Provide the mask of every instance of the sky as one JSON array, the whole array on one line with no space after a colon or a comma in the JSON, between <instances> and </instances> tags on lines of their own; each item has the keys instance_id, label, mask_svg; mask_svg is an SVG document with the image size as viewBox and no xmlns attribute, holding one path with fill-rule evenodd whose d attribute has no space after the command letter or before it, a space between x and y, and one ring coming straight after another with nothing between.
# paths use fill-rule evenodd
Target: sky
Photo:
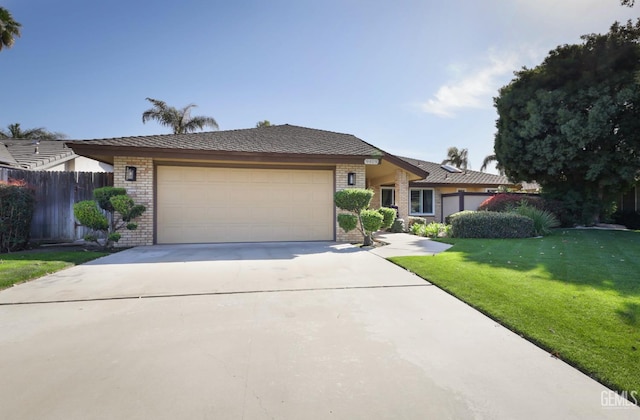
<instances>
[{"instance_id":1,"label":"sky","mask_svg":"<svg viewBox=\"0 0 640 420\"><path fill-rule=\"evenodd\" d=\"M24 128L40 127L67 134L70 139L90 139L170 133L169 129L152 121L142 124L141 114L151 106L144 98L160 99L175 107L197 104L192 114L215 117L221 130L249 128L265 119L274 124L288 124L352 134L392 154L439 162L446 158L447 147L468 148L471 169L479 169L485 156L493 153L496 115L492 100L522 66L535 67L558 45L579 43L582 34L606 33L613 22L640 18L640 5L628 9L615 0L261 0L115 0L96 2L81 0L0 0L22 26L22 34L11 49L0 50L0 128L18 122Z\"/></svg>"}]
</instances>

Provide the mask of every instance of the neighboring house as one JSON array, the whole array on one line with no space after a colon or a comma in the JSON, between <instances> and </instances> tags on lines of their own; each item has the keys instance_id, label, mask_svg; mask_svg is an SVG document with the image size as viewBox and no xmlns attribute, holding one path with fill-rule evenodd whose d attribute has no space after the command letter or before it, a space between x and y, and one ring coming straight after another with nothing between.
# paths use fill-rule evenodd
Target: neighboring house
<instances>
[{"instance_id":1,"label":"neighboring house","mask_svg":"<svg viewBox=\"0 0 640 420\"><path fill-rule=\"evenodd\" d=\"M113 166L109 164L75 154L72 149L66 146L65 141L55 140L0 139L0 166L21 169L39 171L67 171L90 172L113 172Z\"/></svg>"},{"instance_id":2,"label":"neighboring house","mask_svg":"<svg viewBox=\"0 0 640 420\"><path fill-rule=\"evenodd\" d=\"M290 241L326 240L351 241L361 239L355 232L345 233L337 225L333 196L336 191L347 188L373 188L377 193L373 200L379 202L386 188L393 186L393 197L401 218L413 213L418 195L423 206L429 201L417 192L436 188L429 180L428 163L399 158L375 147L352 135L288 125L258 128L185 134L130 137L66 142L76 154L111 164L114 168L114 186L126 188L135 201L146 206L148 210L140 217L138 230L125 232L118 245L123 246L176 243ZM461 182L459 188L472 188L473 182ZM489 182L486 187L497 187L497 183ZM457 191L453 184L450 191Z\"/></svg>"},{"instance_id":3,"label":"neighboring house","mask_svg":"<svg viewBox=\"0 0 640 420\"><path fill-rule=\"evenodd\" d=\"M424 179L411 181L409 185L408 199L409 203L408 216L422 217L429 221L444 222L446 216L462 210L476 210L481 203L496 192L502 186L513 187L512 183L504 176L469 170L465 170L446 165L405 157L401 157L401 159L429 173ZM386 206L400 203L396 198L397 191L393 183L384 183L380 185L372 185L375 195L373 203L373 207Z\"/></svg>"}]
</instances>

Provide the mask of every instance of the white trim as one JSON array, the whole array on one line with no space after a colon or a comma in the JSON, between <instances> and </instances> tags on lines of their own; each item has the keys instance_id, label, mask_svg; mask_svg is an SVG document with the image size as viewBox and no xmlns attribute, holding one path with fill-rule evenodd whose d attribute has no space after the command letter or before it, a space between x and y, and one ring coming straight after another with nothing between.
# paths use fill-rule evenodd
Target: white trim
<instances>
[{"instance_id":1,"label":"white trim","mask_svg":"<svg viewBox=\"0 0 640 420\"><path fill-rule=\"evenodd\" d=\"M411 216L435 216L436 205L435 200L435 189L431 188L409 188L408 200L409 214ZM412 212L411 199L411 191L430 191L432 195L432 201L431 199L432 208L432 212L424 212L416 213ZM425 193L421 193L421 201L423 201L422 196Z\"/></svg>"}]
</instances>

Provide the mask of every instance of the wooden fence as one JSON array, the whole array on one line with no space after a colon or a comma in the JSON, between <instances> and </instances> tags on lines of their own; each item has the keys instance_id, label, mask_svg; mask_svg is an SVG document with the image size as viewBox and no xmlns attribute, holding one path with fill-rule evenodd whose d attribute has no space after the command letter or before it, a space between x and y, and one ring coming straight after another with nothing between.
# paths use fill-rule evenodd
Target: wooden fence
<instances>
[{"instance_id":1,"label":"wooden fence","mask_svg":"<svg viewBox=\"0 0 640 420\"><path fill-rule=\"evenodd\" d=\"M24 181L35 189L36 204L31 229L31 240L35 242L54 242L71 241L83 238L85 234L89 233L87 228L77 225L73 213L73 204L79 201L92 199L92 193L95 188L113 185L113 174L100 172L62 172L28 171L16 169L0 168L0 179L6 181L11 179Z\"/></svg>"}]
</instances>

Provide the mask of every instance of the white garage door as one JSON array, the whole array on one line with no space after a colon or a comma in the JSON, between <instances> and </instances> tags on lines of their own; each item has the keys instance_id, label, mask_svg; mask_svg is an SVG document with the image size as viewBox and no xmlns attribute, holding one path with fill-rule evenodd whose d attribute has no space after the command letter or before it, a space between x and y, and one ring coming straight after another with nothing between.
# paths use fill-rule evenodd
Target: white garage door
<instances>
[{"instance_id":1,"label":"white garage door","mask_svg":"<svg viewBox=\"0 0 640 420\"><path fill-rule=\"evenodd\" d=\"M251 242L329 240L334 240L333 172L329 170L295 170L273 169L217 168L158 166L157 171L157 243Z\"/></svg>"}]
</instances>

